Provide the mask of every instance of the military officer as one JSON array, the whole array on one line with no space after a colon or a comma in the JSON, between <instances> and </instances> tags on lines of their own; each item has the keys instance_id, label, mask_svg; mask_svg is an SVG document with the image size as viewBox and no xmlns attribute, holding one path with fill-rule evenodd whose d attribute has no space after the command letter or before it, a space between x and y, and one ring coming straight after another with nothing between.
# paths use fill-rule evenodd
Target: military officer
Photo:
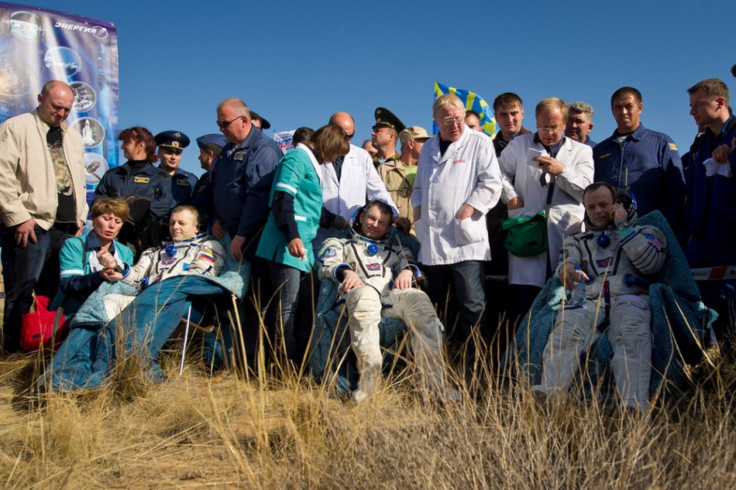
<instances>
[{"instance_id":1,"label":"military officer","mask_svg":"<svg viewBox=\"0 0 736 490\"><path fill-rule=\"evenodd\" d=\"M198 180L197 176L190 172L179 168L183 149L189 145L190 141L189 137L184 133L177 131L165 131L159 133L155 136L155 140L158 147L158 155L160 162L159 168L168 174L171 178L171 191L172 197L171 208L181 204L189 204Z\"/></svg>"},{"instance_id":2,"label":"military officer","mask_svg":"<svg viewBox=\"0 0 736 490\"><path fill-rule=\"evenodd\" d=\"M209 218L211 215L210 197L208 197L210 178L214 161L218 158L222 149L227 143L226 138L221 134L212 133L201 136L195 140L200 150L199 160L201 167L206 172L199 179L196 184L192 195L191 204L200 211L204 224L209 225Z\"/></svg>"},{"instance_id":3,"label":"military officer","mask_svg":"<svg viewBox=\"0 0 736 490\"><path fill-rule=\"evenodd\" d=\"M396 144L399 139L399 134L406 128L402 121L388 110L379 106L374 113L376 122L372 129L372 145L378 151L373 160L379 174L399 211L399 216L412 222L411 192L412 186L407 177L407 173L400 154L396 151Z\"/></svg>"}]
</instances>

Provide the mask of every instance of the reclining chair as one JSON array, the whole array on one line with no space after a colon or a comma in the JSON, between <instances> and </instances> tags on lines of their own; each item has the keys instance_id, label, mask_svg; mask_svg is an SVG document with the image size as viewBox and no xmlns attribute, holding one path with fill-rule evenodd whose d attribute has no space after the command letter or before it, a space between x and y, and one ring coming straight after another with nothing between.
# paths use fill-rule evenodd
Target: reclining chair
<instances>
[{"instance_id":1,"label":"reclining chair","mask_svg":"<svg viewBox=\"0 0 736 490\"><path fill-rule=\"evenodd\" d=\"M315 324L310 346L309 361L310 372L315 381L323 383L328 389L333 389L342 395L347 395L357 388L359 376L355 356L350 346L350 338L344 301L338 303L338 284L330 280L321 281L315 312ZM383 359L384 373L391 372L401 361L397 355L402 346L403 339L408 327L403 321L395 318L382 317L379 327L381 347L384 352ZM402 245L410 249L416 258L420 244L414 239L403 234L400 238ZM398 245L399 236L393 231L390 239L392 244Z\"/></svg>"},{"instance_id":2,"label":"reclining chair","mask_svg":"<svg viewBox=\"0 0 736 490\"><path fill-rule=\"evenodd\" d=\"M710 326L713 320L712 312L701 302L698 288L691 276L689 266L673 232L663 215L656 210L639 218L637 224L655 226L663 232L667 241L667 256L665 265L652 281L649 289L652 336L652 373L650 381L650 398L661 392L663 400L675 400L681 397L685 379L684 365L697 363L701 359L711 337ZM506 369L512 370L516 368L519 380L532 386L541 383L543 352L561 304L564 288L556 276L547 282L522 320L502 362ZM609 364L613 354L608 335L604 332L592 345L586 354L587 358L581 365L585 371L580 373L574 387L584 387L580 393L581 398L590 399L598 388L602 400L609 400L615 392Z\"/></svg>"}]
</instances>

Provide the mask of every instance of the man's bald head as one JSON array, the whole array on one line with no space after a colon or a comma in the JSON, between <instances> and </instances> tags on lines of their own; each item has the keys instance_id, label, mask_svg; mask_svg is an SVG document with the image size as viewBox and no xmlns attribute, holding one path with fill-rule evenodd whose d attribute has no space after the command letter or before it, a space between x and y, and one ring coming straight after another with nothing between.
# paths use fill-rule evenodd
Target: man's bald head
<instances>
[{"instance_id":1,"label":"man's bald head","mask_svg":"<svg viewBox=\"0 0 736 490\"><path fill-rule=\"evenodd\" d=\"M329 124L338 126L342 128L345 132L350 140L354 135L355 129L355 125L354 121L352 117L349 113L345 112L336 112L330 117Z\"/></svg>"},{"instance_id":2,"label":"man's bald head","mask_svg":"<svg viewBox=\"0 0 736 490\"><path fill-rule=\"evenodd\" d=\"M45 96L50 95L52 91L59 91L64 92L73 96L73 92L70 86L66 83L62 81L56 80L52 80L44 84L41 91L41 95Z\"/></svg>"},{"instance_id":3,"label":"man's bald head","mask_svg":"<svg viewBox=\"0 0 736 490\"><path fill-rule=\"evenodd\" d=\"M58 127L70 115L74 100L74 94L70 86L61 81L53 80L46 83L43 87L41 92L38 96L38 112L41 118L48 124L53 127Z\"/></svg>"}]
</instances>

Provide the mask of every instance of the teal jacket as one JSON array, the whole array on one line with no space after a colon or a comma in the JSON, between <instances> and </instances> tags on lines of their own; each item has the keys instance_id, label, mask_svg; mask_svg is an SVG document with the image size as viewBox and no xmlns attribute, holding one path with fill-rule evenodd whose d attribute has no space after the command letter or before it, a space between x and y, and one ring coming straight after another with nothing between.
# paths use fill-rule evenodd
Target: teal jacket
<instances>
[{"instance_id":1,"label":"teal jacket","mask_svg":"<svg viewBox=\"0 0 736 490\"><path fill-rule=\"evenodd\" d=\"M283 192L293 197L293 216L299 235L307 252L306 260L291 255L288 250L288 239L277 225L273 211L271 211L256 252L256 256L307 272L316 264L311 244L317 233L322 206L321 168L310 149L300 144L296 149L288 153L281 158L277 167L270 195L269 204L273 203L275 191Z\"/></svg>"},{"instance_id":2,"label":"teal jacket","mask_svg":"<svg viewBox=\"0 0 736 490\"><path fill-rule=\"evenodd\" d=\"M96 255L101 245L96 234L92 231L82 237L75 237L67 239L61 248L59 257L60 265L60 288L55 297L50 308L55 309L62 306L67 318L71 318L78 310L86 298L104 282L98 273L101 268L97 261ZM128 264L133 265L133 254L130 248L114 240L110 249L119 265Z\"/></svg>"}]
</instances>

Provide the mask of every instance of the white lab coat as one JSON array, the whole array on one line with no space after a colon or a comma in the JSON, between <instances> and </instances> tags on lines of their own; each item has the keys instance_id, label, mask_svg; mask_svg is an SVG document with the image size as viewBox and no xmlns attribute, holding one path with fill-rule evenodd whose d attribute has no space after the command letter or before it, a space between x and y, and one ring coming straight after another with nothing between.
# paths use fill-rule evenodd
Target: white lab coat
<instances>
[{"instance_id":1,"label":"white lab coat","mask_svg":"<svg viewBox=\"0 0 736 490\"><path fill-rule=\"evenodd\" d=\"M539 210L546 210L549 247L548 253L552 271L556 267L562 247L565 231L570 225L582 221L584 216L584 209L582 202L583 191L593 180L594 171L592 150L588 145L582 144L567 137L555 158L566 166L562 173L556 177L551 203L548 207L546 203L549 187L542 187L540 177L543 173L529 157L529 148L544 151L544 147L539 143L534 143L534 133L515 137L504 150L499 159L502 172L506 178L514 180L512 192L506 187L504 198L505 202L517 196L523 199L524 207L514 210L509 210L509 217L534 216ZM547 253L531 257L520 257L509 254L509 283L513 284L543 286L546 280ZM545 178L549 185L552 176Z\"/></svg>"},{"instance_id":2,"label":"white lab coat","mask_svg":"<svg viewBox=\"0 0 736 490\"><path fill-rule=\"evenodd\" d=\"M368 200L380 200L389 204L394 211L394 215L398 215L398 210L375 168L368 152L361 148L351 144L342 166L339 182L332 163L323 164L322 170L323 207L347 220L351 219L356 210L365 205ZM316 254L325 239L338 236L342 230L319 228L316 238L312 243Z\"/></svg>"},{"instance_id":3,"label":"white lab coat","mask_svg":"<svg viewBox=\"0 0 736 490\"><path fill-rule=\"evenodd\" d=\"M417 237L421 243L420 262L426 265L452 264L469 260L491 260L485 214L496 205L501 194L502 183L501 176L492 141L487 135L472 130L466 126L459 140L450 144L444 154L440 156L439 135L434 136L423 147L419 158L416 178L412 195L412 207L421 206L421 217L414 225ZM455 213L466 203L480 211L483 215L459 221L455 219Z\"/></svg>"}]
</instances>

